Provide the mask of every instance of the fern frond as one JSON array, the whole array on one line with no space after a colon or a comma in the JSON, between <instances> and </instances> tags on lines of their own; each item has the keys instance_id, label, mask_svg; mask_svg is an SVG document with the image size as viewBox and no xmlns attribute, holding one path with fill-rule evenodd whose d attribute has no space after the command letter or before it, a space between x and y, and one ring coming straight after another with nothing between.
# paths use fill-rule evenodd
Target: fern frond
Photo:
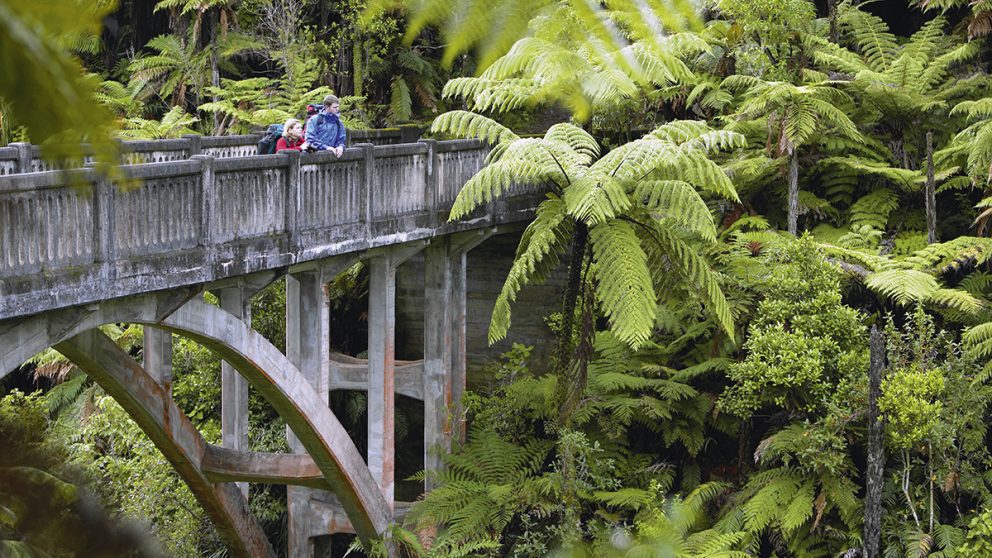
<instances>
[{"instance_id":1,"label":"fern frond","mask_svg":"<svg viewBox=\"0 0 992 558\"><path fill-rule=\"evenodd\" d=\"M984 360L992 358L992 322L988 322L965 329L962 335L962 341L969 354L978 359Z\"/></svg>"},{"instance_id":2,"label":"fern frond","mask_svg":"<svg viewBox=\"0 0 992 558\"><path fill-rule=\"evenodd\" d=\"M600 146L590 134L578 126L566 123L559 123L550 127L545 134L544 139L552 141L557 141L565 144L569 146L582 157L586 165L589 165L600 156Z\"/></svg>"},{"instance_id":3,"label":"fern frond","mask_svg":"<svg viewBox=\"0 0 992 558\"><path fill-rule=\"evenodd\" d=\"M593 497L597 500L609 506L625 508L636 510L641 509L644 505L653 500L656 496L653 491L634 488L623 488L619 490L610 492L604 491L598 491L593 493Z\"/></svg>"},{"instance_id":4,"label":"fern frond","mask_svg":"<svg viewBox=\"0 0 992 558\"><path fill-rule=\"evenodd\" d=\"M508 144L500 158L484 167L463 186L452 207L449 219L454 220L469 214L477 207L499 197L513 185L557 185L560 189L584 172L581 157L565 144L540 139L518 139Z\"/></svg>"},{"instance_id":5,"label":"fern frond","mask_svg":"<svg viewBox=\"0 0 992 558\"><path fill-rule=\"evenodd\" d=\"M880 71L887 67L894 58L893 53L897 48L897 42L895 36L891 33L883 20L879 17L847 4L840 17L841 22L848 27L859 49L865 57L870 67Z\"/></svg>"},{"instance_id":6,"label":"fern frond","mask_svg":"<svg viewBox=\"0 0 992 558\"><path fill-rule=\"evenodd\" d=\"M564 205L559 199L548 199L541 203L536 212L535 218L528 226L521 240L516 256L499 295L495 303L488 338L490 345L505 337L510 325L510 305L516 298L517 293L536 275L542 275L541 266L554 267L558 262L558 254L564 251L572 224L566 218Z\"/></svg>"},{"instance_id":7,"label":"fern frond","mask_svg":"<svg viewBox=\"0 0 992 558\"><path fill-rule=\"evenodd\" d=\"M400 76L395 76L390 85L390 101L388 114L392 122L397 122L409 120L412 115L412 111L413 103L409 86L404 78Z\"/></svg>"},{"instance_id":8,"label":"fern frond","mask_svg":"<svg viewBox=\"0 0 992 558\"><path fill-rule=\"evenodd\" d=\"M951 308L965 314L975 315L985 307L982 300L965 291L956 289L941 288L933 292L926 302Z\"/></svg>"},{"instance_id":9,"label":"fern frond","mask_svg":"<svg viewBox=\"0 0 992 558\"><path fill-rule=\"evenodd\" d=\"M885 230L888 222L889 214L899 207L899 200L897 195L889 189L879 188L858 199L849 209L849 219L852 227L870 227L877 230Z\"/></svg>"},{"instance_id":10,"label":"fern frond","mask_svg":"<svg viewBox=\"0 0 992 558\"><path fill-rule=\"evenodd\" d=\"M695 285L709 311L714 314L719 324L730 337L734 338L734 327L732 313L715 274L701 257L679 237L674 234L664 226L655 226L653 232L659 248L666 254L675 271L681 275L691 285Z\"/></svg>"},{"instance_id":11,"label":"fern frond","mask_svg":"<svg viewBox=\"0 0 992 558\"><path fill-rule=\"evenodd\" d=\"M606 222L623 213L631 207L631 202L627 195L623 183L615 177L596 169L587 173L567 187L564 192L563 197L567 212L571 215L589 225L594 225Z\"/></svg>"},{"instance_id":12,"label":"fern frond","mask_svg":"<svg viewBox=\"0 0 992 558\"><path fill-rule=\"evenodd\" d=\"M716 241L716 230L711 212L694 187L687 182L674 180L658 181L651 180L638 183L633 194L635 200L639 201L653 216L671 221L675 224L699 235L705 240Z\"/></svg>"},{"instance_id":13,"label":"fern frond","mask_svg":"<svg viewBox=\"0 0 992 558\"><path fill-rule=\"evenodd\" d=\"M908 269L893 269L872 274L866 278L865 283L868 288L886 297L903 306L913 303L921 303L930 299L940 289L940 285L932 275L920 271Z\"/></svg>"},{"instance_id":14,"label":"fern frond","mask_svg":"<svg viewBox=\"0 0 992 558\"><path fill-rule=\"evenodd\" d=\"M796 530L802 526L813 517L814 508L815 487L813 481L807 480L802 485L784 511L781 520L781 528L784 533L788 534Z\"/></svg>"},{"instance_id":15,"label":"fern frond","mask_svg":"<svg viewBox=\"0 0 992 558\"><path fill-rule=\"evenodd\" d=\"M462 138L470 139L477 138L491 144L509 143L520 138L508 128L489 118L469 111L456 110L447 112L438 116L432 124L431 131L435 133L443 133Z\"/></svg>"},{"instance_id":16,"label":"fern frond","mask_svg":"<svg viewBox=\"0 0 992 558\"><path fill-rule=\"evenodd\" d=\"M907 264L912 265L915 269L942 274L969 268L982 266L992 258L992 238L961 236L947 242L931 244L915 252L904 260Z\"/></svg>"},{"instance_id":17,"label":"fern frond","mask_svg":"<svg viewBox=\"0 0 992 558\"><path fill-rule=\"evenodd\" d=\"M609 319L611 330L617 338L635 349L649 339L653 329L657 300L648 266L647 257L631 225L623 221L614 220L608 223L599 224L590 228L589 237L592 246L595 276L599 284L596 293L604 312Z\"/></svg>"}]
</instances>

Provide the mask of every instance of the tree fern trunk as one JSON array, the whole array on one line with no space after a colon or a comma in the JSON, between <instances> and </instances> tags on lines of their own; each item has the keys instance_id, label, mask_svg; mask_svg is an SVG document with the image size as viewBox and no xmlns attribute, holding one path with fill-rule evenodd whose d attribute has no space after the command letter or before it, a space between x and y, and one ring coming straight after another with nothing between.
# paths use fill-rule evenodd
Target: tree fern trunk
<instances>
[{"instance_id":1,"label":"tree fern trunk","mask_svg":"<svg viewBox=\"0 0 992 558\"><path fill-rule=\"evenodd\" d=\"M354 42L352 51L353 57L353 68L352 72L353 82L353 94L356 96L364 96L365 61L363 44L360 37L356 37Z\"/></svg>"},{"instance_id":2,"label":"tree fern trunk","mask_svg":"<svg viewBox=\"0 0 992 558\"><path fill-rule=\"evenodd\" d=\"M927 242L930 244L937 242L936 229L936 221L935 181L933 159L933 135L932 131L927 131L926 139L927 175L925 193L925 202L927 229Z\"/></svg>"},{"instance_id":3,"label":"tree fern trunk","mask_svg":"<svg viewBox=\"0 0 992 558\"><path fill-rule=\"evenodd\" d=\"M788 196L788 232L793 235L797 235L798 211L798 149L794 149L790 157Z\"/></svg>"},{"instance_id":4,"label":"tree fern trunk","mask_svg":"<svg viewBox=\"0 0 992 558\"><path fill-rule=\"evenodd\" d=\"M556 399L559 405L565 404L570 389L569 382L571 366L571 359L575 311L581 285L583 263L585 256L588 239L588 227L580 220L575 226L572 236L568 274L568 278L562 306L562 327L560 332L555 354L555 368L558 380Z\"/></svg>"},{"instance_id":5,"label":"tree fern trunk","mask_svg":"<svg viewBox=\"0 0 992 558\"><path fill-rule=\"evenodd\" d=\"M828 0L829 37L829 42L837 44L839 40L839 35L837 21L837 0Z\"/></svg>"},{"instance_id":6,"label":"tree fern trunk","mask_svg":"<svg viewBox=\"0 0 992 558\"><path fill-rule=\"evenodd\" d=\"M870 336L869 403L867 419L868 423L868 435L864 540L866 558L881 558L881 536L882 490L884 478L883 425L879 415L878 400L881 394L881 382L885 358L884 343L878 328L873 325Z\"/></svg>"},{"instance_id":7,"label":"tree fern trunk","mask_svg":"<svg viewBox=\"0 0 992 558\"><path fill-rule=\"evenodd\" d=\"M220 74L218 54L218 37L220 25L220 8L214 8L209 18L209 41L211 72L211 85L216 88L220 88ZM213 123L215 134L219 134L219 115L215 110L213 113ZM215 104L220 100L215 92L211 99Z\"/></svg>"}]
</instances>

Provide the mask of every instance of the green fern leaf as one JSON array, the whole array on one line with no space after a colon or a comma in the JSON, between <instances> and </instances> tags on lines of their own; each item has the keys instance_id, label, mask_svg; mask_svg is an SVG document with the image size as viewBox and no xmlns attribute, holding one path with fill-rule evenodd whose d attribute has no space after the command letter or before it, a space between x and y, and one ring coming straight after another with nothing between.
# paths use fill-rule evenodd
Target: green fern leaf
<instances>
[{"instance_id":1,"label":"green fern leaf","mask_svg":"<svg viewBox=\"0 0 992 558\"><path fill-rule=\"evenodd\" d=\"M495 304L489 331L488 338L490 345L505 337L510 325L510 304L514 301L519 290L538 274L542 265L549 267L548 261L558 264L558 254L564 251L571 228L562 201L555 199L547 199L539 205L534 221L527 227L516 256Z\"/></svg>"},{"instance_id":2,"label":"green fern leaf","mask_svg":"<svg viewBox=\"0 0 992 558\"><path fill-rule=\"evenodd\" d=\"M611 330L618 339L635 349L649 339L653 328L657 299L653 286L646 256L631 225L622 221L613 221L591 227L589 233L593 253L594 271L599 285L595 292L610 322Z\"/></svg>"}]
</instances>

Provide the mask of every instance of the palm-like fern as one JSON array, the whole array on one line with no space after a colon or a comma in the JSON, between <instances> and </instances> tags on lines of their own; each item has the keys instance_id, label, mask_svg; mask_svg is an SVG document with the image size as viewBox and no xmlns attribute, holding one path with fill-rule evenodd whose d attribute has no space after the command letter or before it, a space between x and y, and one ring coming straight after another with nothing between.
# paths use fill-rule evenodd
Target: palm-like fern
<instances>
[{"instance_id":1,"label":"palm-like fern","mask_svg":"<svg viewBox=\"0 0 992 558\"><path fill-rule=\"evenodd\" d=\"M820 39L811 38L815 58L822 68L836 71L842 79L849 80L850 87L868 109L867 119L880 132L888 137L895 159L902 168L909 170L922 169L924 160L934 153L929 133L937 132L936 138L939 142L953 120L948 118L948 105L975 92L975 88L967 86L954 72L956 68L976 57L979 51L978 44L972 42L960 43L944 33L948 22L942 17L933 18L903 44L898 43L880 18L844 1L839 10L839 18L854 50ZM929 238L936 238L936 193L933 182L929 182L925 193ZM946 180L956 170L947 165L937 180ZM918 177L906 176L911 180L924 185L922 172Z\"/></svg>"},{"instance_id":2,"label":"palm-like fern","mask_svg":"<svg viewBox=\"0 0 992 558\"><path fill-rule=\"evenodd\" d=\"M499 535L519 509L538 505L544 498L538 474L550 448L548 443L533 440L521 446L507 442L491 431L476 431L461 452L444 456L446 468L437 474L440 486L429 493L410 511L410 516L421 528L447 526L445 537L457 541L486 540Z\"/></svg>"},{"instance_id":3,"label":"palm-like fern","mask_svg":"<svg viewBox=\"0 0 992 558\"><path fill-rule=\"evenodd\" d=\"M555 2L548 0L443 0L408 2L404 4L410 18L405 39L410 43L426 26L440 27L447 41L442 63L449 66L457 55L476 47L480 52L480 68L487 68L521 40L533 33L534 25L545 26L548 35L554 35L557 40L566 39L576 41L582 46L575 50L598 51L618 51L631 42L642 41L655 45L663 31L674 32L699 25L699 17L694 6L686 0L677 0L666 4L611 3L603 5L591 4L578 0ZM385 0L371 1L366 16L372 16L395 7L395 3Z\"/></svg>"},{"instance_id":4,"label":"palm-like fern","mask_svg":"<svg viewBox=\"0 0 992 558\"><path fill-rule=\"evenodd\" d=\"M956 312L959 318L974 317L988 305L984 299L963 289L946 288L940 280L941 275L971 270L992 258L992 243L989 239L974 237L959 237L951 241L929 245L906 256L881 256L837 246L824 245L828 253L842 260L853 263L860 271L859 277L869 289L900 306L916 304L930 305Z\"/></svg>"},{"instance_id":5,"label":"palm-like fern","mask_svg":"<svg viewBox=\"0 0 992 558\"><path fill-rule=\"evenodd\" d=\"M510 322L510 305L521 288L533 279L541 279L560 259L574 226L588 226L591 251L588 260L600 306L618 339L635 347L648 340L655 320L658 290L673 273L700 290L704 303L715 313L725 330L733 332L732 318L715 276L690 239L714 240L715 232L713 220L697 189L731 200L738 199L729 178L707 153L743 146L740 134L712 129L700 122L674 122L658 128L641 139L622 146L600 157L598 144L587 132L570 124L557 124L540 139L523 139L490 119L461 111L436 119L433 130L479 137L495 143L493 161L466 183L452 207L451 218L458 218L506 192L513 185L539 186L549 190L549 198L540 204L535 221L527 229L494 310L490 333L491 342L504 337Z\"/></svg>"},{"instance_id":6,"label":"palm-like fern","mask_svg":"<svg viewBox=\"0 0 992 558\"><path fill-rule=\"evenodd\" d=\"M798 178L799 174L799 149L811 142L815 134L829 133L863 142L862 136L846 113L845 108L851 104L851 98L845 93L825 82L801 85L784 82L767 82L755 77L735 75L723 80L726 87L744 92L744 99L734 116L739 120L765 119L768 132L768 142L776 156L789 156L788 217L788 232L796 235L798 228L799 200Z\"/></svg>"},{"instance_id":7,"label":"palm-like fern","mask_svg":"<svg viewBox=\"0 0 992 558\"><path fill-rule=\"evenodd\" d=\"M124 137L132 139L154 139L177 138L187 134L192 134L196 132L190 127L200 120L192 115L187 114L181 106L174 106L159 121L135 117L125 119L125 127L120 134Z\"/></svg>"},{"instance_id":8,"label":"palm-like fern","mask_svg":"<svg viewBox=\"0 0 992 558\"><path fill-rule=\"evenodd\" d=\"M663 86L688 80L691 74L685 63L672 52L672 46L653 47L645 43L635 43L620 49L605 51L585 47L577 37L567 42L539 35L519 40L506 54L498 59L479 76L452 79L444 86L443 97L464 99L473 111L505 112L537 104L566 106L579 120L586 121L591 115L593 107L603 109L641 94L645 86Z\"/></svg>"}]
</instances>

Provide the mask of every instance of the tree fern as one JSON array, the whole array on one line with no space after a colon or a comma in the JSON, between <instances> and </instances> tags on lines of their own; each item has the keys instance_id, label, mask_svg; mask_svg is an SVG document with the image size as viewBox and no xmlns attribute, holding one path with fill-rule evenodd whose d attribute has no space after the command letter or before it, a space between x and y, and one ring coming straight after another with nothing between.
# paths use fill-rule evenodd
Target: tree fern
<instances>
[{"instance_id":1,"label":"tree fern","mask_svg":"<svg viewBox=\"0 0 992 558\"><path fill-rule=\"evenodd\" d=\"M601 224L612 220L628 211L632 204L625 190L624 184L614 176L606 173L602 169L597 167L574 180L564 192L563 199L567 212L575 218L584 222L589 225Z\"/></svg>"},{"instance_id":2,"label":"tree fern","mask_svg":"<svg viewBox=\"0 0 992 558\"><path fill-rule=\"evenodd\" d=\"M649 338L653 328L656 299L646 256L631 225L621 220L595 226L590 229L590 238L593 248L593 270L598 282L597 295L604 312L609 319L611 329L618 338L635 349Z\"/></svg>"},{"instance_id":3,"label":"tree fern","mask_svg":"<svg viewBox=\"0 0 992 558\"><path fill-rule=\"evenodd\" d=\"M715 274L704 260L683 240L665 228L660 226L654 228L652 237L657 243L657 248L667 255L673 271L682 277L685 282L698 288L704 303L715 316L722 328L732 336L734 331L733 319L726 299Z\"/></svg>"},{"instance_id":4,"label":"tree fern","mask_svg":"<svg viewBox=\"0 0 992 558\"><path fill-rule=\"evenodd\" d=\"M546 276L547 271L556 267L559 260L559 254L564 250L571 227L566 218L564 206L560 200L549 200L542 203L538 208L535 219L527 228L522 238L513 263L494 306L488 337L490 344L504 338L510 325L510 303L514 301L519 290L536 275ZM539 274L542 267L546 270L544 274Z\"/></svg>"},{"instance_id":5,"label":"tree fern","mask_svg":"<svg viewBox=\"0 0 992 558\"><path fill-rule=\"evenodd\" d=\"M893 59L893 52L898 44L895 37L881 18L870 13L859 9L850 4L845 3L840 11L839 21L852 36L859 49L864 55L869 65L875 68L886 67Z\"/></svg>"},{"instance_id":6,"label":"tree fern","mask_svg":"<svg viewBox=\"0 0 992 558\"><path fill-rule=\"evenodd\" d=\"M669 221L678 226L699 235L703 240L716 241L716 231L711 212L705 202L693 186L687 182L676 180L650 180L639 183L633 193L635 200L639 200L644 208L658 218Z\"/></svg>"},{"instance_id":7,"label":"tree fern","mask_svg":"<svg viewBox=\"0 0 992 558\"><path fill-rule=\"evenodd\" d=\"M440 115L433 121L430 131L443 133L462 138L478 138L492 145L506 143L519 139L517 135L508 128L491 119L473 112L456 110L447 112Z\"/></svg>"},{"instance_id":8,"label":"tree fern","mask_svg":"<svg viewBox=\"0 0 992 558\"><path fill-rule=\"evenodd\" d=\"M390 87L390 99L388 115L392 122L406 121L410 119L413 112L413 100L411 96L410 88L406 80L400 76L395 76L391 82Z\"/></svg>"},{"instance_id":9,"label":"tree fern","mask_svg":"<svg viewBox=\"0 0 992 558\"><path fill-rule=\"evenodd\" d=\"M476 432L461 452L445 456L446 469L437 473L439 486L414 506L410 513L411 518L422 526L446 525L448 536L456 540L488 539L492 534L497 534L506 526L517 509L518 503L525 493L537 498L532 478L544 459L549 448L546 443L532 441L522 446L506 442L491 432Z\"/></svg>"}]
</instances>

